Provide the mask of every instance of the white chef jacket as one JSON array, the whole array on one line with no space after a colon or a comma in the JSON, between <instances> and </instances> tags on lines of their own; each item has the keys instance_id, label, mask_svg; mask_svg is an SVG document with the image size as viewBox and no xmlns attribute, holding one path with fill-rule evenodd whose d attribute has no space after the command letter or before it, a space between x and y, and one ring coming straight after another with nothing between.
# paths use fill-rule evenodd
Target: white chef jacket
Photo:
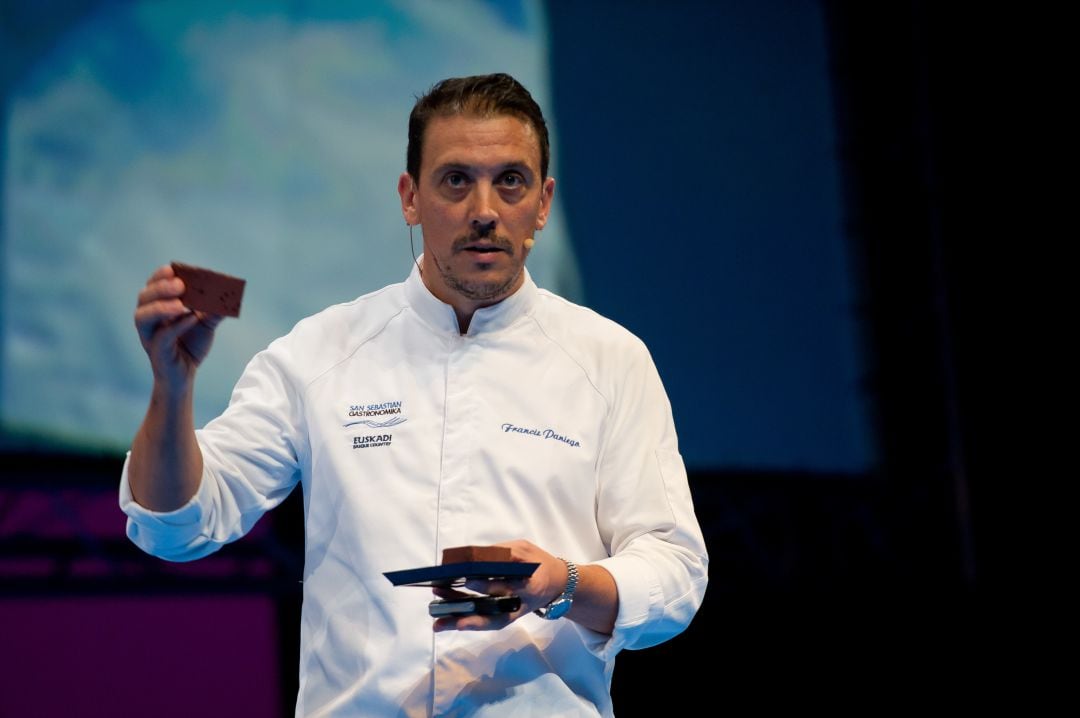
<instances>
[{"instance_id":1,"label":"white chef jacket","mask_svg":"<svg viewBox=\"0 0 1080 718\"><path fill-rule=\"evenodd\" d=\"M305 552L298 716L613 716L610 687L615 655L621 648L644 648L675 636L687 626L702 602L707 580L707 552L693 508L666 393L644 343L610 320L537 287L529 276L515 294L474 314L467 334L461 336L453 309L427 291L415 267L407 280L309 317L250 360L224 413L196 433L205 461L200 489L187 505L171 513L152 512L133 502L125 468L119 492L129 538L148 553L176 562L197 559L244 535L265 511L279 504L299 481L305 498ZM437 564L445 547L492 544L521 537L579 564L596 563L609 571L618 587L619 607L613 636L595 633L567 619L549 621L530 614L497 631L433 633L427 610L431 589L392 585L383 572Z\"/></svg>"}]
</instances>

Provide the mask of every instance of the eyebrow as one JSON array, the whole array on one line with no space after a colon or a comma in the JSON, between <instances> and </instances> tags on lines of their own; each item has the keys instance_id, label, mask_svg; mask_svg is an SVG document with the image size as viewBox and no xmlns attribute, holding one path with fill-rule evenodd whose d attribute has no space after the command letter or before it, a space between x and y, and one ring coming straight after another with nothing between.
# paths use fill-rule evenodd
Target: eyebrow
<instances>
[{"instance_id":1,"label":"eyebrow","mask_svg":"<svg viewBox=\"0 0 1080 718\"><path fill-rule=\"evenodd\" d=\"M448 162L434 168L432 174L442 174L449 171L460 171L468 173L476 170L479 165L473 165L466 163L452 162ZM498 164L496 174L500 174L509 170L519 171L525 174L534 175L539 174L531 169L526 161L520 160Z\"/></svg>"}]
</instances>

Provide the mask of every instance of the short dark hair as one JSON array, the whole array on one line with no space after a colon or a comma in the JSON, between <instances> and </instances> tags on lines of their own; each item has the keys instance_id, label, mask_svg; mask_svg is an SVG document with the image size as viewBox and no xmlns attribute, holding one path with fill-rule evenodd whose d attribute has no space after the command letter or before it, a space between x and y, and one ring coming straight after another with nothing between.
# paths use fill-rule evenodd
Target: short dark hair
<instances>
[{"instance_id":1,"label":"short dark hair","mask_svg":"<svg viewBox=\"0 0 1080 718\"><path fill-rule=\"evenodd\" d=\"M418 185L424 134L427 126L432 117L471 114L483 117L502 115L512 115L530 124L537 135L540 147L541 177L546 180L550 156L548 131L541 109L524 86L508 74L497 73L484 75L445 79L433 85L429 91L418 98L409 118L407 158L407 171Z\"/></svg>"}]
</instances>

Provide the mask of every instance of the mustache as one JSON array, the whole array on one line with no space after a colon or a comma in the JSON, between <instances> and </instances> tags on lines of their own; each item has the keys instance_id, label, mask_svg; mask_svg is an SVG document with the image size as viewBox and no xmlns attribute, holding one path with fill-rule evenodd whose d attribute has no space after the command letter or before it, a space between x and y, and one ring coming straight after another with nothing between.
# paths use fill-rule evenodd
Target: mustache
<instances>
[{"instance_id":1,"label":"mustache","mask_svg":"<svg viewBox=\"0 0 1080 718\"><path fill-rule=\"evenodd\" d=\"M454 253L464 251L466 247L481 241L495 247L512 255L514 252L513 244L507 235L496 235L490 232L472 232L468 235L459 237L452 242L451 251Z\"/></svg>"}]
</instances>

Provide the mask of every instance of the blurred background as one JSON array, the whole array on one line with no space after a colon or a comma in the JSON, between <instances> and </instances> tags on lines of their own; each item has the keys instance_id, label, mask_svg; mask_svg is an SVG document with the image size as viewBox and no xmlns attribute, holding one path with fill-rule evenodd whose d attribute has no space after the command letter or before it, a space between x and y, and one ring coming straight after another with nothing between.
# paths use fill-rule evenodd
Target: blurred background
<instances>
[{"instance_id":1,"label":"blurred background","mask_svg":"<svg viewBox=\"0 0 1080 718\"><path fill-rule=\"evenodd\" d=\"M212 267L248 280L242 317L225 323L199 379L197 423L220 413L247 359L306 315L405 278L412 261L395 187L404 163L407 115L416 97L444 77L506 70L523 82L544 108L552 133L556 205L529 263L536 282L622 323L649 345L669 394L695 503L711 553L709 595L691 629L663 646L619 655L613 686L617 714L636 716L658 691L760 702L874 700L925 685L960 695L982 669L990 639L981 605L996 568L979 519L986 457L975 440L988 421L977 406L973 241L989 220L972 211L967 191L980 180L978 102L994 69L978 51L986 16L930 3L464 0L286 1L0 0L0 637L0 716L137 715L291 715L296 691L302 538L299 492L260 522L248 537L193 565L168 564L143 555L126 538L116 496L121 464L149 397L150 374L131 321L136 294L155 267L173 260Z\"/></svg>"}]
</instances>

